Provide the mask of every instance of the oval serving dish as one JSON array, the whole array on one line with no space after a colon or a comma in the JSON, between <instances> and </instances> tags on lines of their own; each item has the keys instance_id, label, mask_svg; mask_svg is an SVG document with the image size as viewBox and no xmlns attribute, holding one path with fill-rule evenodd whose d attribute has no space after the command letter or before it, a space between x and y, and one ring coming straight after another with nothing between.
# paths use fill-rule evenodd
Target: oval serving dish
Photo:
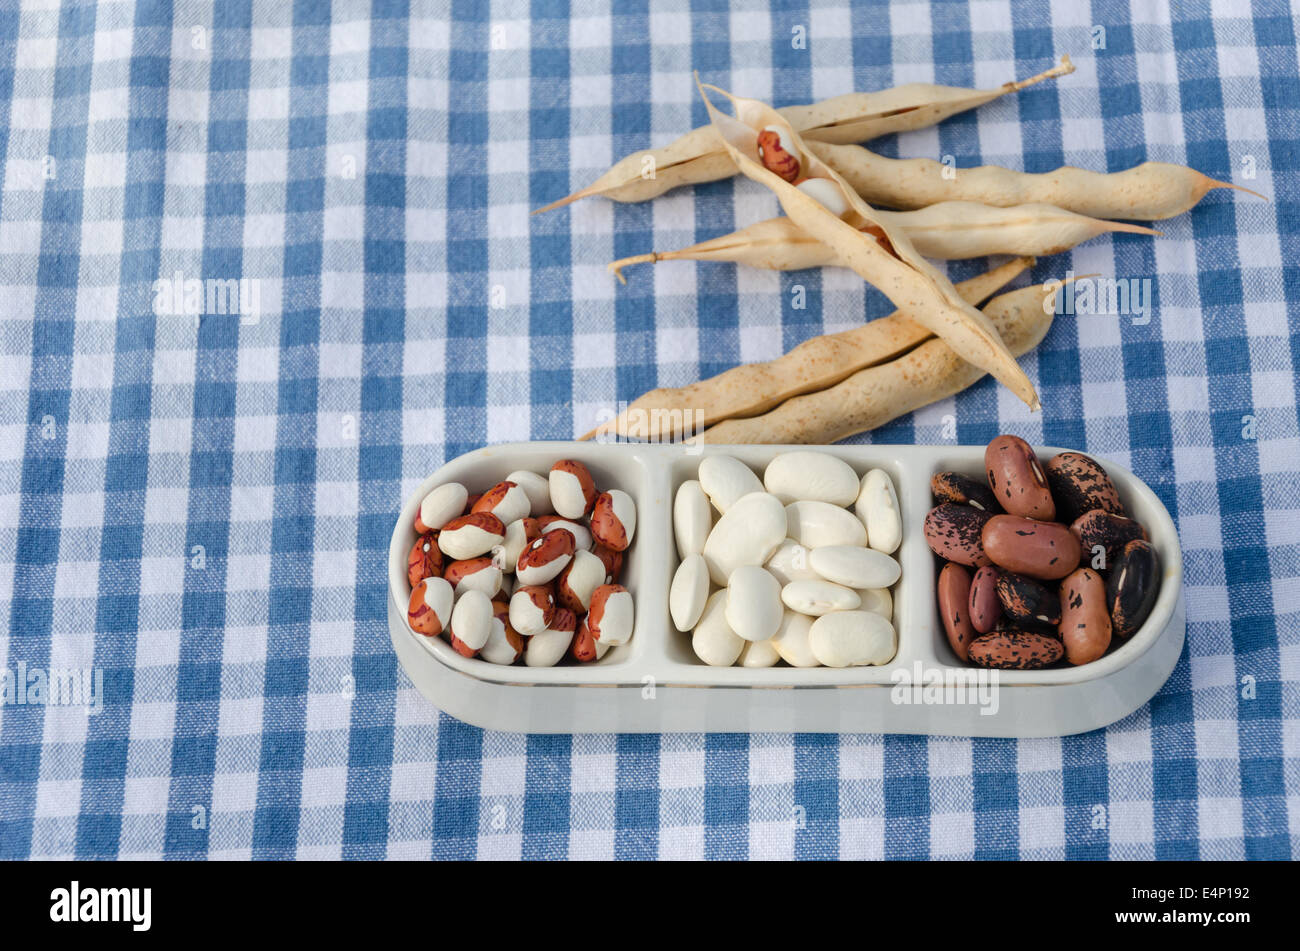
<instances>
[{"instance_id":1,"label":"oval serving dish","mask_svg":"<svg viewBox=\"0 0 1300 951\"><path fill-rule=\"evenodd\" d=\"M986 671L959 663L947 642L935 604L937 564L925 542L921 523L933 504L928 483L935 472L954 471L982 477L984 446L714 446L534 442L484 447L450 461L412 492L398 518L389 547L389 629L399 660L417 689L443 711L482 728L531 733L618 732L850 732L1019 737L1068 735L1103 727L1137 710L1158 691L1175 667L1184 639L1181 553L1174 523L1154 492L1125 468L1101 458L1130 513L1146 527L1162 561L1162 587L1144 627L1089 665L1028 671ZM898 652L887 665L833 669L709 667L694 657L689 634L678 633L669 620L667 592L679 559L672 534L672 499L679 484L694 477L704 454L734 455L760 474L773 456L795 449L814 449L842 458L861 476L870 468L886 469L897 487L904 535L896 555L903 573L894 590L894 625L898 634ZM420 500L436 485L449 481L485 488L520 468L544 471L558 458L573 458L587 465L599 486L619 487L633 496L639 514L637 536L624 565L622 582L635 597L636 623L631 641L592 663L544 668L496 665L457 654L444 639L419 636L406 625L406 556L415 540L413 521ZM1042 459L1062 450L1035 446Z\"/></svg>"}]
</instances>

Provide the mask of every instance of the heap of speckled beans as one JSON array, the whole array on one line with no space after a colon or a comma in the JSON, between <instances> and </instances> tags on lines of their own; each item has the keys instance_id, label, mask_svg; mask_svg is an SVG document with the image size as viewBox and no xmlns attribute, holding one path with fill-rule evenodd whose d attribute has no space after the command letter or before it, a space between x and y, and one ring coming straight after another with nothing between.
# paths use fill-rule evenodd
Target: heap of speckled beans
<instances>
[{"instance_id":1,"label":"heap of speckled beans","mask_svg":"<svg viewBox=\"0 0 1300 951\"><path fill-rule=\"evenodd\" d=\"M413 524L418 537L408 555L408 623L413 631L430 638L444 636L459 654L501 665L554 666L566 658L578 664L598 660L611 648L629 642L635 621L632 594L618 582L635 530L636 508L629 494L617 489L599 492L590 471L580 461L557 460L546 475L519 469L478 496L453 481L437 486L423 497Z\"/></svg>"},{"instance_id":2,"label":"heap of speckled beans","mask_svg":"<svg viewBox=\"0 0 1300 951\"><path fill-rule=\"evenodd\" d=\"M953 472L936 473L930 484L937 504L927 515L923 529L930 548L943 562L937 585L938 608L950 645L960 659L979 666L1008 669L1038 669L1058 663L1081 665L1101 658L1114 642L1126 640L1144 624L1157 598L1161 577L1159 557L1142 525L1129 516L1108 474L1094 459L1077 452L1058 453L1043 466L1030 446L1017 436L1001 435L988 444L985 454L986 482Z\"/></svg>"}]
</instances>

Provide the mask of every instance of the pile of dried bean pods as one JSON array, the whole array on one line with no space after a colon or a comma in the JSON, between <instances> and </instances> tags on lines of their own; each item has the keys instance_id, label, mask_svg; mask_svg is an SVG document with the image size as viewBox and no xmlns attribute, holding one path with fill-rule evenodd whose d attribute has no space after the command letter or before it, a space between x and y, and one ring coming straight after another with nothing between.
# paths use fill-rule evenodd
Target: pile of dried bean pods
<instances>
[{"instance_id":1,"label":"pile of dried bean pods","mask_svg":"<svg viewBox=\"0 0 1300 951\"><path fill-rule=\"evenodd\" d=\"M1161 581L1160 557L1141 524L1129 517L1112 482L1101 465L1083 453L1060 452L1043 467L1031 447L1021 438L1004 434L991 441L985 451L986 481L951 472L936 473L930 487L938 504L928 514L923 527L928 546L944 563L936 582L939 614L950 645L959 659L979 666L1009 669L1038 669L1064 660L1071 665L1087 664L1103 656L1115 639L1125 640L1143 625L1155 604Z\"/></svg>"},{"instance_id":2,"label":"pile of dried bean pods","mask_svg":"<svg viewBox=\"0 0 1300 951\"><path fill-rule=\"evenodd\" d=\"M741 174L775 193L786 214L680 250L641 253L608 265L621 281L629 265L677 260L725 261L781 271L829 265L850 268L883 292L899 311L868 326L891 322L864 339L860 357L838 358L855 347L840 334L814 339L777 361L733 371L681 390L655 390L629 409L704 410L708 442L820 442L844 438L961 390L989 372L1035 409L1038 395L1015 359L1039 343L1051 322L1050 307L1036 314L1049 290L1013 300L998 298L981 311L975 307L1031 262L1013 262L956 288L927 261L1012 253L1030 258L1061 252L1102 233L1161 234L1156 230L1112 219L1165 219L1188 211L1212 188L1240 188L1181 166L1151 162L1121 172L1098 173L1067 167L1036 175L992 166L952 171L929 159L886 159L856 144L884 134L924 127L1042 81L1074 72L1068 56L1058 66L1023 81L984 91L918 84L872 93L854 93L811 105L779 109L700 85L711 121L664 148L629 155L592 184L538 211L598 195L625 202L648 200L675 187ZM626 413L587 434L629 436ZM830 371L813 370L815 354L833 354ZM732 109L730 116L716 109L709 94L725 97ZM744 385L759 383L754 395L739 395Z\"/></svg>"},{"instance_id":3,"label":"pile of dried bean pods","mask_svg":"<svg viewBox=\"0 0 1300 951\"><path fill-rule=\"evenodd\" d=\"M508 666L521 659L530 667L554 666L566 657L577 664L598 660L612 647L627 643L633 631L634 607L631 594L618 581L637 524L633 499L618 488L599 492L588 468L576 460L559 460L546 475L520 469L480 495L471 495L460 483L446 483L431 490L422 501L413 524L418 536L408 556L409 607L408 622L413 631L430 638L445 634L454 650L465 656Z\"/></svg>"}]
</instances>

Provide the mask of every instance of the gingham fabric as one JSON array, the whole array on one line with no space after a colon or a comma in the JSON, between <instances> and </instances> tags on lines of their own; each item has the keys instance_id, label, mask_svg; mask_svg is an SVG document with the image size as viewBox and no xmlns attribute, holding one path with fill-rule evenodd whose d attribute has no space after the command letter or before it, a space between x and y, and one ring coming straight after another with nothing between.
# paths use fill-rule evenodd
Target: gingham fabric
<instances>
[{"instance_id":1,"label":"gingham fabric","mask_svg":"<svg viewBox=\"0 0 1300 951\"><path fill-rule=\"evenodd\" d=\"M614 7L560 2L33 2L0 7L0 617L0 668L102 670L102 712L28 702L0 706L0 856L41 858L864 857L1289 858L1300 824L1297 361L1300 260L1297 22L1286 2L1064 0L746 5L629 0ZM1153 281L1153 317L1063 315L1025 364L1043 399L1037 416L989 381L872 433L875 442L984 442L1001 430L1117 460L1148 481L1178 520L1186 562L1187 648L1155 701L1105 730L1063 739L1005 740L856 735L531 736L485 732L439 713L414 690L391 653L386 616L385 545L403 498L442 461L490 442L572 437L612 403L778 353L811 336L888 312L884 298L842 269L783 274L679 262L632 270L622 288L604 270L611 258L688 244L776 214L774 198L746 180L682 189L642 206L591 200L532 219L528 212L582 185L627 152L666 142L706 120L690 75L781 105L915 81L986 87L1044 70L1068 52L1078 72L922 130L873 143L883 153L1043 171L1064 164L1115 171L1149 159L1183 163L1271 198L1217 191L1152 237L1107 237L1039 262L1033 280L1088 273ZM257 298L247 315L220 313L204 292L185 308L192 279ZM977 260L948 267L956 279L984 269Z\"/></svg>"}]
</instances>

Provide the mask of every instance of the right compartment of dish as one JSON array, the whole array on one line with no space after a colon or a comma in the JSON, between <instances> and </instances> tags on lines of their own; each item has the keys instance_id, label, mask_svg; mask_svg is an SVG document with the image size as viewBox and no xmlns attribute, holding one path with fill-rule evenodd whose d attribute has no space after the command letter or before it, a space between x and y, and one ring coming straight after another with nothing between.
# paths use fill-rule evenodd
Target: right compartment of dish
<instances>
[{"instance_id":1,"label":"right compartment of dish","mask_svg":"<svg viewBox=\"0 0 1300 951\"><path fill-rule=\"evenodd\" d=\"M1051 663L997 668L1000 682L1007 684L1069 684L1090 680L1118 670L1145 651L1159 636L1172 615L1181 588L1181 554L1175 527L1162 503L1145 484L1125 468L1107 460L1072 450L1029 446L1015 437L998 436L1014 449L1017 443L1035 459L1055 508L1052 518L1033 518L1018 493L1010 512L1006 484L991 489L984 446L932 447L919 534L926 557L911 575L927 598L933 652L944 667L969 670L988 666L957 655L963 625L968 636L1009 641L1020 638L1032 643L1039 635L1059 642L1062 656ZM1009 538L1041 528L1042 522L1061 526L1080 542L1078 560L1062 578L1025 572L1026 564L1005 557L1005 545L994 552L1001 564L984 551L982 559L946 570L966 573L976 590L968 592L963 621L947 624L940 603L940 577L950 560L932 548L944 545L943 529L929 530L931 513L943 504L981 507L981 501L953 499L954 475L987 490L998 503L990 518L1003 515L1000 536ZM1105 520L1092 507L1098 495L1079 496L1076 484L1081 483L1087 491L1099 468L1113 491ZM1043 593L1066 617L1031 616L1024 606L1041 607ZM1121 586L1131 614L1126 617L1111 612ZM1153 575L1145 581L1139 576L1145 558L1156 563ZM1141 551L1124 552L1134 538L1142 539ZM1095 629L1083 637L1076 632L1086 629L1083 618ZM1139 602L1140 618L1131 616L1133 603ZM1010 604L1025 613L1009 617ZM1007 522L1026 517L1031 524ZM988 604L997 612L990 623ZM1093 602L1085 607L1081 591ZM1124 531L1139 533L1126 540ZM1009 649L1000 656L1011 662ZM951 551L965 555L959 544ZM1111 523L1119 529L1107 536ZM941 527L949 520L934 518Z\"/></svg>"}]
</instances>

